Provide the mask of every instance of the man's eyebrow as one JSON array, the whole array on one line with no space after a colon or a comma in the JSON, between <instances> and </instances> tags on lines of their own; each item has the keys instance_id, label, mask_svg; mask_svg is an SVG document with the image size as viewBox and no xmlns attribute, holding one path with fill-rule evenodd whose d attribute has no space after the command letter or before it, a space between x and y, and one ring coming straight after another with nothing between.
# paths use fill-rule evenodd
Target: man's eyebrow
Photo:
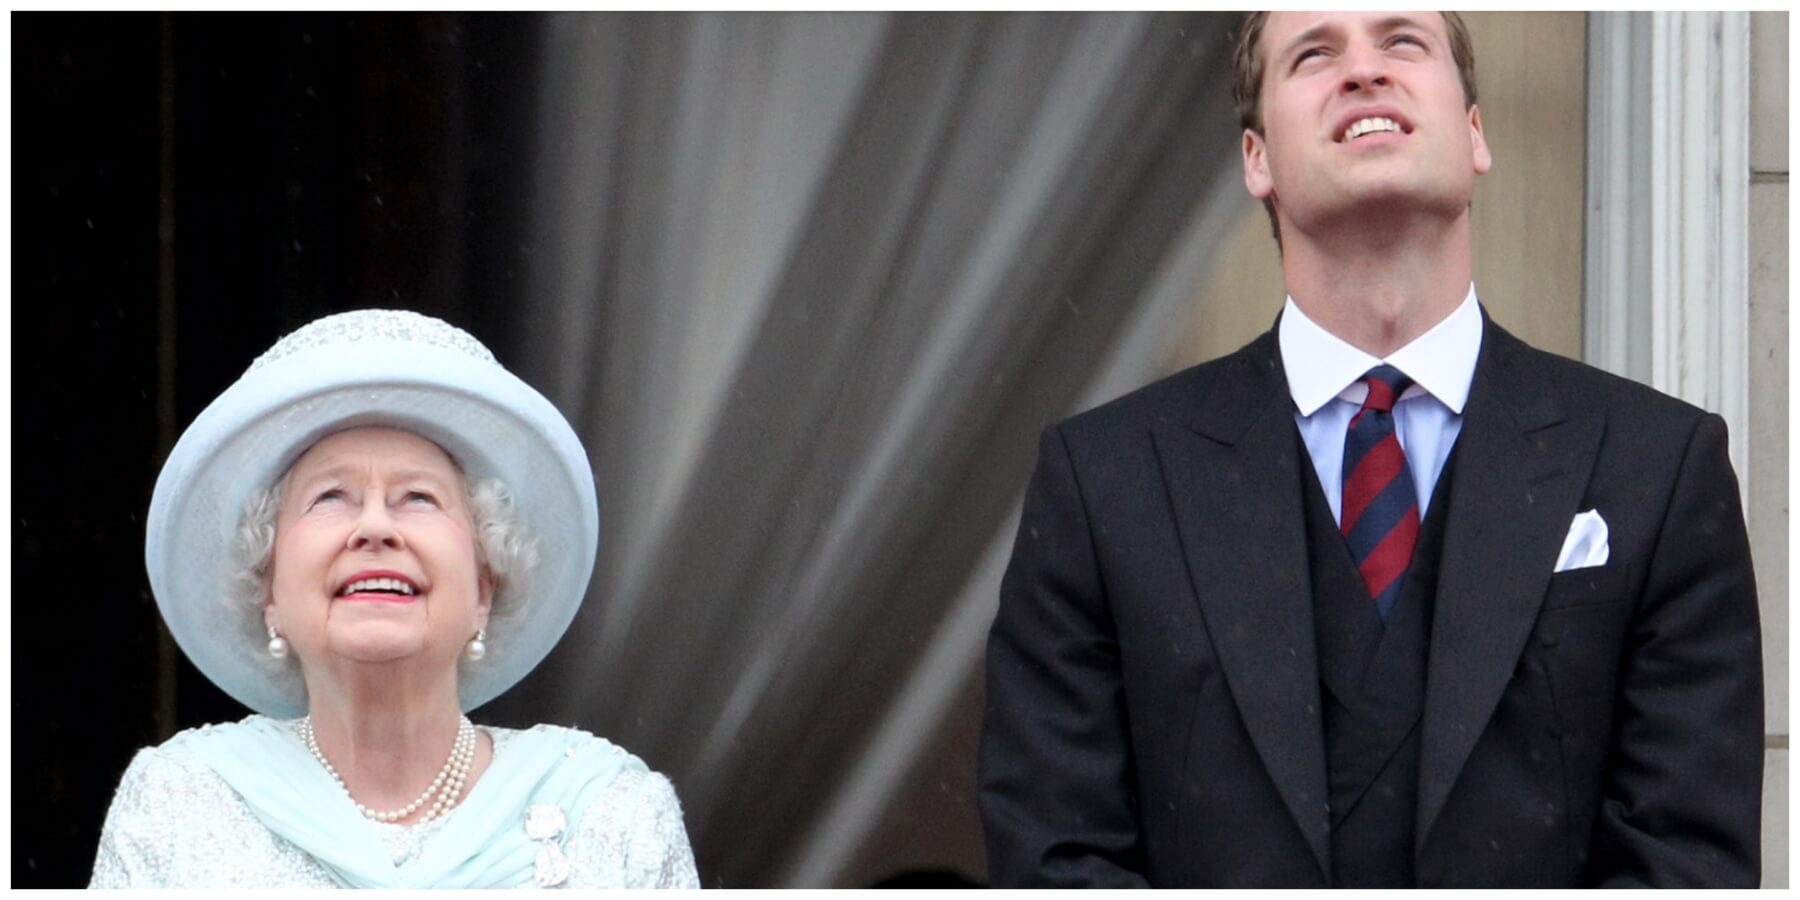
<instances>
[{"instance_id":1,"label":"man's eyebrow","mask_svg":"<svg viewBox=\"0 0 1800 900\"><path fill-rule=\"evenodd\" d=\"M1375 24L1375 30L1382 33L1405 29L1430 30L1424 23L1413 17L1404 15L1396 15L1381 20Z\"/></svg>"},{"instance_id":2,"label":"man's eyebrow","mask_svg":"<svg viewBox=\"0 0 1800 900\"><path fill-rule=\"evenodd\" d=\"M1303 31L1290 40L1272 60L1277 60L1288 55L1299 46L1317 40L1341 29L1340 23L1332 21L1324 21L1316 24ZM1404 29L1429 30L1421 21L1411 16L1403 15L1396 15L1379 20L1372 28L1378 33L1386 33Z\"/></svg>"},{"instance_id":3,"label":"man's eyebrow","mask_svg":"<svg viewBox=\"0 0 1800 900\"><path fill-rule=\"evenodd\" d=\"M1328 33L1340 30L1338 23L1331 21L1316 23L1289 40L1274 59L1281 59L1292 53L1295 48L1318 39Z\"/></svg>"}]
</instances>

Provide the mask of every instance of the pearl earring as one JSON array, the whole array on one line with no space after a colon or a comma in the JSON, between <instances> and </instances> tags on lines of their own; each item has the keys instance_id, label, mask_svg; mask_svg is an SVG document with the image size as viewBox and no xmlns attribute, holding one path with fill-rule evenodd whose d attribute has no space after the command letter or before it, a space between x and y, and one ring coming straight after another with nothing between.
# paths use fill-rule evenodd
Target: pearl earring
<instances>
[{"instance_id":1,"label":"pearl earring","mask_svg":"<svg viewBox=\"0 0 1800 900\"><path fill-rule=\"evenodd\" d=\"M269 639L267 646L267 651L272 658L279 659L287 658L289 651L288 642L283 638L275 627L269 625L268 630Z\"/></svg>"},{"instance_id":2,"label":"pearl earring","mask_svg":"<svg viewBox=\"0 0 1800 900\"><path fill-rule=\"evenodd\" d=\"M465 649L465 654L470 661L479 661L486 655L485 634L485 629L478 629L477 635L469 641Z\"/></svg>"}]
</instances>

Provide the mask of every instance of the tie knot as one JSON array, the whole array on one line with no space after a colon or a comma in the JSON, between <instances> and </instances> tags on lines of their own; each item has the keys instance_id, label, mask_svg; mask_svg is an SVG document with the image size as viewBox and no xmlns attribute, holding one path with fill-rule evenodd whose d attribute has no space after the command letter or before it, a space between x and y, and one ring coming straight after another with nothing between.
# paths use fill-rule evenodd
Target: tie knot
<instances>
[{"instance_id":1,"label":"tie knot","mask_svg":"<svg viewBox=\"0 0 1800 900\"><path fill-rule=\"evenodd\" d=\"M1374 409L1385 412L1391 412L1398 398L1413 382L1410 378L1393 366L1384 364L1371 369L1362 379L1368 386L1368 393L1363 405L1363 409Z\"/></svg>"}]
</instances>

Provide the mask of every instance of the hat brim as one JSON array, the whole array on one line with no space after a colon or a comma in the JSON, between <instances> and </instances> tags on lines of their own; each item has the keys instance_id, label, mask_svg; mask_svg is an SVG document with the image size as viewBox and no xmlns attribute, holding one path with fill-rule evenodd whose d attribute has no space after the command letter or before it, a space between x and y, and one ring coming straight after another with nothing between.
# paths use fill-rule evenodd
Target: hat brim
<instances>
[{"instance_id":1,"label":"hat brim","mask_svg":"<svg viewBox=\"0 0 1800 900\"><path fill-rule=\"evenodd\" d=\"M329 434L361 426L394 426L430 439L453 457L469 479L499 478L512 490L520 523L537 539L539 563L529 576L529 596L505 596L515 608L494 610L485 659L461 664L458 689L464 711L480 706L514 685L542 661L569 626L586 592L597 551L599 524L593 477L581 443L566 420L545 397L495 363L481 363L456 350L398 340L368 339L355 342L355 352L299 352L254 368L204 410L181 436L158 477L147 521L146 564L153 592L174 639L202 673L238 701L263 714L290 718L306 713L306 695L296 664L272 665L257 634L261 626L261 609L246 604L231 587L234 538L251 492L270 487L304 451Z\"/></svg>"}]
</instances>

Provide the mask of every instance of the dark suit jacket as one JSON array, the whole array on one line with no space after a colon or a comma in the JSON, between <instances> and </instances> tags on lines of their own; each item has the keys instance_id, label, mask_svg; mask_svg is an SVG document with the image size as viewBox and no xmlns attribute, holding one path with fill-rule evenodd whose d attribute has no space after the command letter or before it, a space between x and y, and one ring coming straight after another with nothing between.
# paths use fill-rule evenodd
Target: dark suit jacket
<instances>
[{"instance_id":1,"label":"dark suit jacket","mask_svg":"<svg viewBox=\"0 0 1800 900\"><path fill-rule=\"evenodd\" d=\"M1758 615L1747 537L1721 419L1650 389L1529 347L1488 321L1456 454L1429 648L1415 835L1420 886L1618 885L1757 885L1763 708ZM1307 465L1273 331L1231 356L1195 367L1045 430L988 648L986 710L980 757L980 803L994 885L1326 885L1330 871L1326 763L1299 467ZM1574 515L1597 508L1610 527L1607 565L1552 574Z\"/></svg>"}]
</instances>

